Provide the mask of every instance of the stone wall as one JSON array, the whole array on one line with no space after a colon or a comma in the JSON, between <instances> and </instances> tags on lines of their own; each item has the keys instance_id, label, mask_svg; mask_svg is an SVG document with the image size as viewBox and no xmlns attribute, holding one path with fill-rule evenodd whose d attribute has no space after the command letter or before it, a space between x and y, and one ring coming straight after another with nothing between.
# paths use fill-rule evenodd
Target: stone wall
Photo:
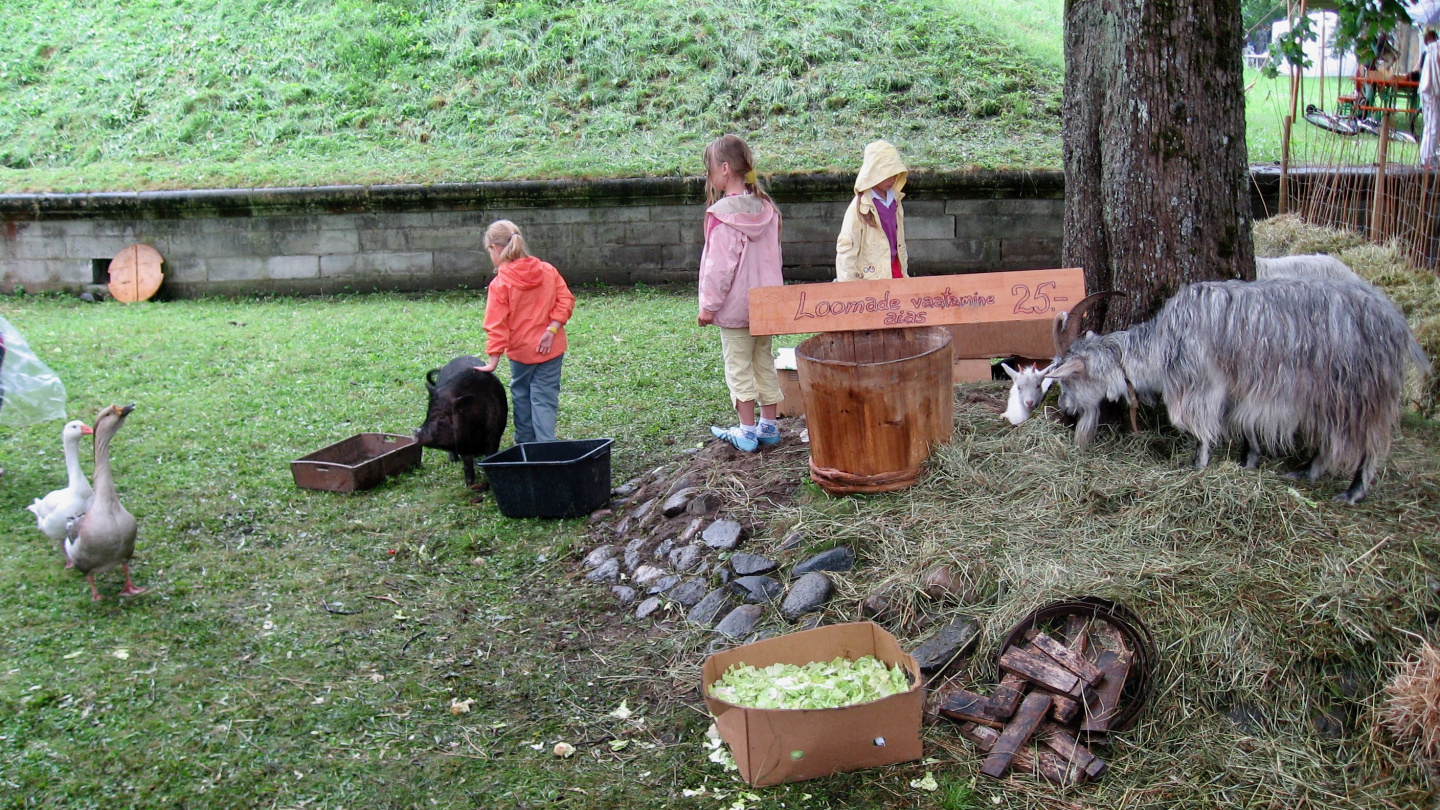
<instances>
[{"instance_id":1,"label":"stone wall","mask_svg":"<svg viewBox=\"0 0 1440 810\"><path fill-rule=\"evenodd\" d=\"M492 270L480 241L486 224L504 217L519 223L534 253L556 265L572 285L593 282L624 284L694 281L700 255L703 190L697 178L584 181L535 181L417 186L373 186L130 193L0 195L0 291L78 289L104 281L107 262L125 246L139 242L155 246L165 259L163 296L437 289L484 286ZM905 212L911 272L933 274L1058 267L1063 227L1063 175L1058 172L969 172L912 176L906 189ZM783 233L786 277L797 281L833 278L835 237L852 193L850 176L799 175L773 177L769 186L785 217Z\"/></svg>"}]
</instances>

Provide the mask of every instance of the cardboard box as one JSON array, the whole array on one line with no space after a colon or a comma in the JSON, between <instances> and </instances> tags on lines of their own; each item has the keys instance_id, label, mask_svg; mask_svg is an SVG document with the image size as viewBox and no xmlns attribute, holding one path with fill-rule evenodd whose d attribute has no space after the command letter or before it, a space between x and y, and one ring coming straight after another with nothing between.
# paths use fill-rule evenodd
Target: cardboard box
<instances>
[{"instance_id":1,"label":"cardboard box","mask_svg":"<svg viewBox=\"0 0 1440 810\"><path fill-rule=\"evenodd\" d=\"M778 416L783 417L804 416L805 408L797 370L777 369L780 389L785 398L777 406Z\"/></svg>"},{"instance_id":2,"label":"cardboard box","mask_svg":"<svg viewBox=\"0 0 1440 810\"><path fill-rule=\"evenodd\" d=\"M839 772L916 760L922 757L920 730L925 690L916 660L902 649L894 637L872 622L828 626L760 641L715 654L706 659L702 669L702 690L723 741L728 744L742 777L753 786L766 786L820 777ZM892 666L901 665L911 675L911 690L872 702L834 709L774 710L739 707L711 696L708 687L733 665L744 663L759 668L778 663L799 665L842 657L853 660L869 654Z\"/></svg>"}]
</instances>

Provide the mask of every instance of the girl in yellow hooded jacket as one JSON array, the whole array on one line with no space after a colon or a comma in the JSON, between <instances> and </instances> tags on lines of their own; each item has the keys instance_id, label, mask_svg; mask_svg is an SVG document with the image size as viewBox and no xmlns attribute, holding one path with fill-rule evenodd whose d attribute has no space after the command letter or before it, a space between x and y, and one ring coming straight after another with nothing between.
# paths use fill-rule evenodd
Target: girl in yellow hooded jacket
<instances>
[{"instance_id":1,"label":"girl in yellow hooded jacket","mask_svg":"<svg viewBox=\"0 0 1440 810\"><path fill-rule=\"evenodd\" d=\"M905 243L903 210L901 202L908 171L894 146L881 139L867 145L862 166L855 182L855 196L847 210L837 242L837 280L843 281L909 277Z\"/></svg>"}]
</instances>

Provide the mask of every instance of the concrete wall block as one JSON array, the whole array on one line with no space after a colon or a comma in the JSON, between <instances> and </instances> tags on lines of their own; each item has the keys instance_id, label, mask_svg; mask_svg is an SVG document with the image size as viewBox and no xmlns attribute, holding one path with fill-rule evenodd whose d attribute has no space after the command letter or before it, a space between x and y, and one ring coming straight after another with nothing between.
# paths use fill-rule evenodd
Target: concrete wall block
<instances>
[{"instance_id":1,"label":"concrete wall block","mask_svg":"<svg viewBox=\"0 0 1440 810\"><path fill-rule=\"evenodd\" d=\"M681 242L681 229L678 222L639 222L626 224L622 242L627 245L673 245Z\"/></svg>"},{"instance_id":2,"label":"concrete wall block","mask_svg":"<svg viewBox=\"0 0 1440 810\"><path fill-rule=\"evenodd\" d=\"M1047 269L1060 268L1063 239L1025 239L1005 239L1001 240L1000 261L1008 269L1020 267L1024 269Z\"/></svg>"},{"instance_id":3,"label":"concrete wall block","mask_svg":"<svg viewBox=\"0 0 1440 810\"><path fill-rule=\"evenodd\" d=\"M468 279L467 283L476 288L483 287L494 273L487 251L462 251L435 251L432 257L434 274Z\"/></svg>"},{"instance_id":4,"label":"concrete wall block","mask_svg":"<svg viewBox=\"0 0 1440 810\"><path fill-rule=\"evenodd\" d=\"M403 252L410 249L409 239L410 229L395 228L396 229L369 229L357 231L359 250L353 252Z\"/></svg>"},{"instance_id":5,"label":"concrete wall block","mask_svg":"<svg viewBox=\"0 0 1440 810\"><path fill-rule=\"evenodd\" d=\"M907 247L911 240L926 239L953 239L956 234L955 216L923 217L912 217L907 215L904 223Z\"/></svg>"},{"instance_id":6,"label":"concrete wall block","mask_svg":"<svg viewBox=\"0 0 1440 810\"><path fill-rule=\"evenodd\" d=\"M703 245L695 243L662 246L662 262L665 269L683 270L688 271L693 277L698 271Z\"/></svg>"},{"instance_id":7,"label":"concrete wall block","mask_svg":"<svg viewBox=\"0 0 1440 810\"><path fill-rule=\"evenodd\" d=\"M67 237L63 242L50 242L51 245L63 245L63 257L88 261L97 258L113 258L125 248L137 243L137 240L117 237L89 236ZM163 240L155 239L150 244Z\"/></svg>"},{"instance_id":8,"label":"concrete wall block","mask_svg":"<svg viewBox=\"0 0 1440 810\"><path fill-rule=\"evenodd\" d=\"M253 230L239 223L232 223L218 231L206 233L173 235L166 240L168 254L205 257L247 257L276 255L280 252L277 248L275 234L264 230Z\"/></svg>"},{"instance_id":9,"label":"concrete wall block","mask_svg":"<svg viewBox=\"0 0 1440 810\"><path fill-rule=\"evenodd\" d=\"M451 251L462 250L483 251L483 230L478 228L460 227L433 227L412 229L407 231L407 239L410 250L436 250Z\"/></svg>"},{"instance_id":10,"label":"concrete wall block","mask_svg":"<svg viewBox=\"0 0 1440 810\"><path fill-rule=\"evenodd\" d=\"M907 218L907 225L911 217L939 217L948 213L946 209L947 200L915 200L908 197L902 201L903 212Z\"/></svg>"},{"instance_id":11,"label":"concrete wall block","mask_svg":"<svg viewBox=\"0 0 1440 810\"><path fill-rule=\"evenodd\" d=\"M270 257L266 261L266 277L273 279L287 279L314 278L319 276L319 255L287 255Z\"/></svg>"},{"instance_id":12,"label":"concrete wall block","mask_svg":"<svg viewBox=\"0 0 1440 810\"><path fill-rule=\"evenodd\" d=\"M660 270L663 266L663 247L656 245L605 245L596 252L595 256L598 266L623 272L638 270Z\"/></svg>"},{"instance_id":13,"label":"concrete wall block","mask_svg":"<svg viewBox=\"0 0 1440 810\"><path fill-rule=\"evenodd\" d=\"M144 223L131 220L95 220L92 233L96 236L108 236L128 239L130 244L142 241L140 235L142 224L148 227L153 223L148 222Z\"/></svg>"},{"instance_id":14,"label":"concrete wall block","mask_svg":"<svg viewBox=\"0 0 1440 810\"><path fill-rule=\"evenodd\" d=\"M829 242L833 250L839 231L840 221L836 220L816 218L803 218L791 217L784 220L781 233L782 243L801 242Z\"/></svg>"},{"instance_id":15,"label":"concrete wall block","mask_svg":"<svg viewBox=\"0 0 1440 810\"><path fill-rule=\"evenodd\" d=\"M433 257L431 252L395 252L383 253L336 254L320 257L321 277L335 277L404 276L429 273L433 266Z\"/></svg>"},{"instance_id":16,"label":"concrete wall block","mask_svg":"<svg viewBox=\"0 0 1440 810\"><path fill-rule=\"evenodd\" d=\"M785 219L787 229L792 218L833 221L832 227L837 233L849 204L849 200L838 202L791 202L778 204L778 208Z\"/></svg>"},{"instance_id":17,"label":"concrete wall block","mask_svg":"<svg viewBox=\"0 0 1440 810\"><path fill-rule=\"evenodd\" d=\"M181 257L177 258L166 258L163 263L162 270L165 276L165 284L206 282L208 273L205 260L200 257Z\"/></svg>"},{"instance_id":18,"label":"concrete wall block","mask_svg":"<svg viewBox=\"0 0 1440 810\"><path fill-rule=\"evenodd\" d=\"M959 264L972 264L984 261L988 253L993 252L998 257L998 245L991 240L973 239L929 240L907 240L907 248L908 260L912 267L918 263L934 265Z\"/></svg>"},{"instance_id":19,"label":"concrete wall block","mask_svg":"<svg viewBox=\"0 0 1440 810\"><path fill-rule=\"evenodd\" d=\"M230 257L217 257L204 259L207 270L207 281L240 281L267 278L266 269L266 259L255 256L234 256Z\"/></svg>"},{"instance_id":20,"label":"concrete wall block","mask_svg":"<svg viewBox=\"0 0 1440 810\"><path fill-rule=\"evenodd\" d=\"M328 214L316 216L318 227L325 230L353 230L358 228L359 216L352 214Z\"/></svg>"},{"instance_id":21,"label":"concrete wall block","mask_svg":"<svg viewBox=\"0 0 1440 810\"><path fill-rule=\"evenodd\" d=\"M698 223L703 221L706 206L702 205L694 205L675 204L671 205L656 205L647 207L647 218L651 221L669 221L685 223Z\"/></svg>"},{"instance_id":22,"label":"concrete wall block","mask_svg":"<svg viewBox=\"0 0 1440 810\"><path fill-rule=\"evenodd\" d=\"M433 212L410 212L408 213L389 213L356 215L356 227L362 230L381 230L401 228L428 227L433 224Z\"/></svg>"},{"instance_id":23,"label":"concrete wall block","mask_svg":"<svg viewBox=\"0 0 1440 810\"><path fill-rule=\"evenodd\" d=\"M1003 216L1018 216L1063 217L1064 213L1064 198L1054 199L1031 199L999 199L992 201L996 213Z\"/></svg>"},{"instance_id":24,"label":"concrete wall block","mask_svg":"<svg viewBox=\"0 0 1440 810\"><path fill-rule=\"evenodd\" d=\"M0 234L8 233L12 236L23 235L27 230L33 233L38 229L38 235L47 239L62 239L69 236L88 236L95 235L97 228L97 222L92 220L58 220L40 222L10 221L0 224Z\"/></svg>"},{"instance_id":25,"label":"concrete wall block","mask_svg":"<svg viewBox=\"0 0 1440 810\"><path fill-rule=\"evenodd\" d=\"M801 242L784 244L782 250L782 261L787 266L799 266L804 265L829 267L833 278L836 261L835 245L832 240L827 242Z\"/></svg>"},{"instance_id":26,"label":"concrete wall block","mask_svg":"<svg viewBox=\"0 0 1440 810\"><path fill-rule=\"evenodd\" d=\"M33 229L17 238L0 240L0 259L14 259L35 260L67 257L66 239L45 239Z\"/></svg>"},{"instance_id":27,"label":"concrete wall block","mask_svg":"<svg viewBox=\"0 0 1440 810\"><path fill-rule=\"evenodd\" d=\"M6 293L11 292L16 285L23 285L27 290L34 291L67 284L88 283L90 280L88 263L84 266L85 274L82 280L70 265L74 265L77 269L81 263L61 260L35 259L12 259L0 261L0 290Z\"/></svg>"},{"instance_id":28,"label":"concrete wall block","mask_svg":"<svg viewBox=\"0 0 1440 810\"><path fill-rule=\"evenodd\" d=\"M432 213L432 220L426 227L474 229L477 233L475 238L477 242L483 237L484 230L493 222L504 217L497 216L495 212L483 210L467 210L463 211L437 211ZM526 230L521 224L522 234Z\"/></svg>"},{"instance_id":29,"label":"concrete wall block","mask_svg":"<svg viewBox=\"0 0 1440 810\"><path fill-rule=\"evenodd\" d=\"M332 229L322 230L317 228L311 230L280 232L276 233L276 245L280 254L287 255L314 255L345 253L355 253L360 251L360 231Z\"/></svg>"}]
</instances>

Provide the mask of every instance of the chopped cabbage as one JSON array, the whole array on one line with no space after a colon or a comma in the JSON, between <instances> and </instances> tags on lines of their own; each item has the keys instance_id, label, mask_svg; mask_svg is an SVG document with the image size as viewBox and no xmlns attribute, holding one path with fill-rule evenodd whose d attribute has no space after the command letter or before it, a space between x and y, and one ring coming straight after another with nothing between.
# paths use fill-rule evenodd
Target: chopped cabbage
<instances>
[{"instance_id":1,"label":"chopped cabbage","mask_svg":"<svg viewBox=\"0 0 1440 810\"><path fill-rule=\"evenodd\" d=\"M710 695L737 706L766 709L813 709L836 708L872 701L910 690L911 686L907 672L899 666L892 668L871 655L852 661L841 657L828 662L813 662L802 666L779 664L758 668L743 664L732 666L710 688Z\"/></svg>"}]
</instances>

